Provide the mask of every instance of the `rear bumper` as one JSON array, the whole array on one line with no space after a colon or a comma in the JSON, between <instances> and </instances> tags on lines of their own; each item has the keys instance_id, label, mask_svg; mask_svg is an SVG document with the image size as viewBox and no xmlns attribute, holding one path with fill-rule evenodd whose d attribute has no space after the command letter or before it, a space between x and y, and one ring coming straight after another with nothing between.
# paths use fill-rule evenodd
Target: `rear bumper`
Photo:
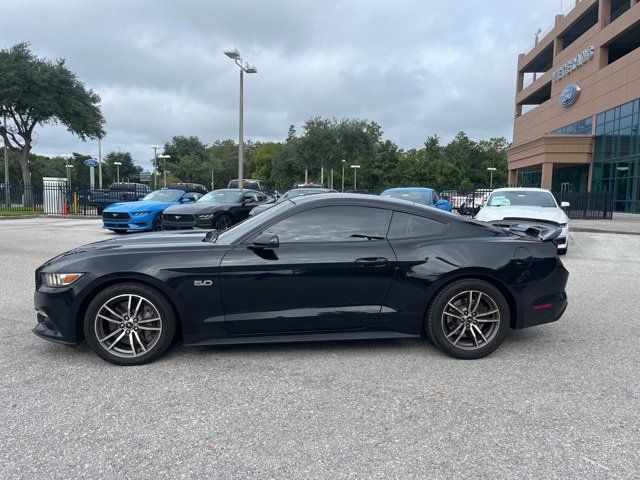
<instances>
[{"instance_id":1,"label":"rear bumper","mask_svg":"<svg viewBox=\"0 0 640 480\"><path fill-rule=\"evenodd\" d=\"M559 320L565 311L568 305L567 295L565 289L569 273L559 261L559 266L548 277L532 286L520 299L517 318L514 328L521 329L553 322Z\"/></svg>"}]
</instances>

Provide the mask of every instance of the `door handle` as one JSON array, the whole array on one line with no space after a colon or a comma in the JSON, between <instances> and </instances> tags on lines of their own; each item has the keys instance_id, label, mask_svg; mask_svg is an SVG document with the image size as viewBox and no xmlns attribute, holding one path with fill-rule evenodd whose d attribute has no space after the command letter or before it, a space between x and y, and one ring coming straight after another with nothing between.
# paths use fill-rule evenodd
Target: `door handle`
<instances>
[{"instance_id":1,"label":"door handle","mask_svg":"<svg viewBox=\"0 0 640 480\"><path fill-rule=\"evenodd\" d=\"M355 264L359 266L372 267L378 267L386 265L388 262L387 258L381 257L368 257L366 258L359 258L355 260Z\"/></svg>"}]
</instances>

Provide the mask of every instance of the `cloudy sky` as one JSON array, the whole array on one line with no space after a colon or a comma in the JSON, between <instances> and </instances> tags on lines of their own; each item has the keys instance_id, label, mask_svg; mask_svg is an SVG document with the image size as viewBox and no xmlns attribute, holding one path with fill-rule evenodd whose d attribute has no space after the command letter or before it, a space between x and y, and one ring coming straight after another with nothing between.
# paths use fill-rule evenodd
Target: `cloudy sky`
<instances>
[{"instance_id":1,"label":"cloudy sky","mask_svg":"<svg viewBox=\"0 0 640 480\"><path fill-rule=\"evenodd\" d=\"M1 0L3 17L0 42L2 48L27 40L36 54L52 58L64 57L69 67L102 98L102 108L107 121L103 153L119 149L132 152L135 161L148 167L152 144L160 144L178 134L199 136L205 143L237 136L238 70L221 50L235 46L259 71L245 79L245 138L256 140L283 140L291 123L298 127L311 116L359 117L379 122L386 136L405 148L420 147L428 135L436 134L448 140L462 129L475 139L511 135L517 54L531 48L536 29L549 27L561 7L561 0L536 0L533 11L531 0L325 0L319 1L241 0L160 0L96 1L88 0ZM97 142L82 142L60 127L40 128L34 151L44 154L60 154L75 151L97 156Z\"/></svg>"}]
</instances>

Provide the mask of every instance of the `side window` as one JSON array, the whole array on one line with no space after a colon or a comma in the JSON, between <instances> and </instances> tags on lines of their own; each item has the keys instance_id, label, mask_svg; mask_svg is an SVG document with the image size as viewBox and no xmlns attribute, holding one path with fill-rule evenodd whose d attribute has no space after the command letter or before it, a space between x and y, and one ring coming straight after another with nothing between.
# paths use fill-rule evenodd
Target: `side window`
<instances>
[{"instance_id":1,"label":"side window","mask_svg":"<svg viewBox=\"0 0 640 480\"><path fill-rule=\"evenodd\" d=\"M437 235L443 233L445 229L445 224L441 222L416 215L412 215L400 212L394 212L388 236L389 239L396 239L421 237Z\"/></svg>"},{"instance_id":2,"label":"side window","mask_svg":"<svg viewBox=\"0 0 640 480\"><path fill-rule=\"evenodd\" d=\"M183 195L184 198L188 198L192 201L196 201L199 197L198 194L192 192L188 192Z\"/></svg>"},{"instance_id":3,"label":"side window","mask_svg":"<svg viewBox=\"0 0 640 480\"><path fill-rule=\"evenodd\" d=\"M285 219L267 229L267 231L278 235L281 243L292 242L327 242L379 240L385 238L391 216L391 211L377 208L350 206L334 206L330 207L322 207L301 212Z\"/></svg>"}]
</instances>

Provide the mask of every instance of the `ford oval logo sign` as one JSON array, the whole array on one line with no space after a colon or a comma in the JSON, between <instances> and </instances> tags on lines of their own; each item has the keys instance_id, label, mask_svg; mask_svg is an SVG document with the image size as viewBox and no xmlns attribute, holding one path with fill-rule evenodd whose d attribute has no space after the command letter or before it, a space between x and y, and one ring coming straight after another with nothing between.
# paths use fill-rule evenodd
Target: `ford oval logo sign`
<instances>
[{"instance_id":1,"label":"ford oval logo sign","mask_svg":"<svg viewBox=\"0 0 640 480\"><path fill-rule=\"evenodd\" d=\"M85 166L90 167L94 167L98 166L99 163L98 160L94 159L87 159L83 162Z\"/></svg>"},{"instance_id":2,"label":"ford oval logo sign","mask_svg":"<svg viewBox=\"0 0 640 480\"><path fill-rule=\"evenodd\" d=\"M580 89L579 85L575 84L570 84L565 87L562 91L560 95L560 104L563 106L568 107L575 104L580 94L581 89Z\"/></svg>"}]
</instances>

